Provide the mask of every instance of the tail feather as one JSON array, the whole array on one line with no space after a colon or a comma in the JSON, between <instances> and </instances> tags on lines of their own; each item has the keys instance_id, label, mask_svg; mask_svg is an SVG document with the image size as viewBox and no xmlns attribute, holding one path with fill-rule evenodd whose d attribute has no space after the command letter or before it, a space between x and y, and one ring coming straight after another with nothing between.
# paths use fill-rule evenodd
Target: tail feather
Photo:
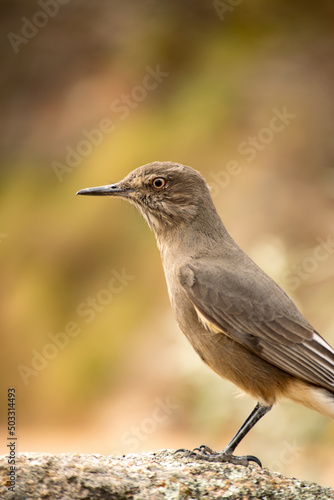
<instances>
[{"instance_id":1,"label":"tail feather","mask_svg":"<svg viewBox=\"0 0 334 500\"><path fill-rule=\"evenodd\" d=\"M294 379L288 386L284 394L284 396L289 398L296 402L316 411L324 415L334 419L334 392L330 391L327 389L307 383L297 379Z\"/></svg>"}]
</instances>

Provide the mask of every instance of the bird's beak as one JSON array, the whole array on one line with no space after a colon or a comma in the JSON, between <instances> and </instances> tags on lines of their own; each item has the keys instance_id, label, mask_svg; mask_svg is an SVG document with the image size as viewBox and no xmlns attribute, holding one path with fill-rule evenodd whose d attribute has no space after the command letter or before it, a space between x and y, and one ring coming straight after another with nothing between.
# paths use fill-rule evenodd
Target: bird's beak
<instances>
[{"instance_id":1,"label":"bird's beak","mask_svg":"<svg viewBox=\"0 0 334 500\"><path fill-rule=\"evenodd\" d=\"M121 185L121 183L113 184L102 186L87 188L78 191L75 195L101 196L121 196L126 197L132 190Z\"/></svg>"}]
</instances>

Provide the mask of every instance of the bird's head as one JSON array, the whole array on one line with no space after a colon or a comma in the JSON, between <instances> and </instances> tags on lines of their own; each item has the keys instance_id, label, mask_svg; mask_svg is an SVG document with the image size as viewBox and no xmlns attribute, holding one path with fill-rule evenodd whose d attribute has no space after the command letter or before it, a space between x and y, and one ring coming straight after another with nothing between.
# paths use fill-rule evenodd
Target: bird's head
<instances>
[{"instance_id":1,"label":"bird's head","mask_svg":"<svg viewBox=\"0 0 334 500\"><path fill-rule=\"evenodd\" d=\"M192 168L179 164L168 162L154 162L138 168L130 173L120 182L103 186L89 188L78 191L77 195L110 196L116 196L125 199L136 206L151 227L157 234L162 232L166 229L190 223L208 204L212 204L208 186L202 176Z\"/></svg>"}]
</instances>

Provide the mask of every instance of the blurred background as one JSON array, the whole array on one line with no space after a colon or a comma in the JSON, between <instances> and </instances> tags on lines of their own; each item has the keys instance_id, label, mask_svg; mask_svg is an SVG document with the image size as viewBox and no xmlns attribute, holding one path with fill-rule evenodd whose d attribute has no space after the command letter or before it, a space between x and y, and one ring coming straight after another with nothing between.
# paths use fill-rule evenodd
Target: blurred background
<instances>
[{"instance_id":1,"label":"blurred background","mask_svg":"<svg viewBox=\"0 0 334 500\"><path fill-rule=\"evenodd\" d=\"M72 0L1 0L1 80L0 261L1 361L0 365L1 453L6 453L7 389L16 387L18 451L69 452L112 454L195 446L205 443L218 450L224 447L253 407L253 400L237 397L237 389L204 366L178 329L170 308L162 269L154 238L134 208L120 201L103 198L74 198L77 189L117 181L138 166L156 160L171 160L198 168L212 187L212 197L228 229L243 249L291 295L307 318L328 341L334 344L334 121L334 4L329 1L248 0L192 1L186 0L152 1ZM290 402L283 402L261 421L238 448L238 452L255 454L272 470L334 487L333 470L334 421Z\"/></svg>"}]
</instances>

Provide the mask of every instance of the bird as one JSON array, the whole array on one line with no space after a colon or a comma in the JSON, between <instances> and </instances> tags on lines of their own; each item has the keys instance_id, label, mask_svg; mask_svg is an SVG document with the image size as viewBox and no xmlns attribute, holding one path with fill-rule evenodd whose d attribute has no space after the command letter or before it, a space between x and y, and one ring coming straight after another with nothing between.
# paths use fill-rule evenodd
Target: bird
<instances>
[{"instance_id":1,"label":"bird","mask_svg":"<svg viewBox=\"0 0 334 500\"><path fill-rule=\"evenodd\" d=\"M226 447L220 451L214 451L204 444L191 451L180 448L175 452L188 453L196 459L214 462L228 462L247 466L251 461L261 466L261 461L253 455L235 456L234 451L244 437L262 417L272 409L273 405L283 398L287 398L334 419L334 350L303 316L287 293L253 261L237 244L227 230L214 205L207 182L197 170L179 163L155 161L135 169L119 182L80 190L77 195L119 197L133 204L144 218L155 235L161 258L171 305L179 327L202 360L221 377L228 380L255 399L257 405Z\"/></svg>"}]
</instances>

